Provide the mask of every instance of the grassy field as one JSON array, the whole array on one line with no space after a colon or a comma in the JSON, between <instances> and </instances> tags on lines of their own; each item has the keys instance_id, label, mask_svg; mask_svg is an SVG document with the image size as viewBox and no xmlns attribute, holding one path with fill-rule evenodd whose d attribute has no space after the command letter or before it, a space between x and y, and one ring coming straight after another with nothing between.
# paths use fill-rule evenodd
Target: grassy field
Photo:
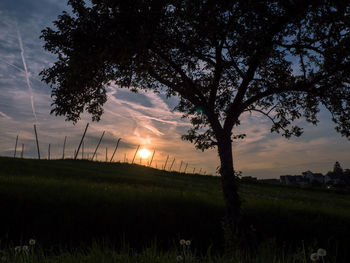
<instances>
[{"instance_id":1,"label":"grassy field","mask_svg":"<svg viewBox=\"0 0 350 263\"><path fill-rule=\"evenodd\" d=\"M172 251L180 239L188 239L192 241L192 250L198 254L206 254L209 246L213 252L218 254L224 251L224 244L222 222L225 210L222 198L220 178L206 176L171 173L136 165L66 160L41 160L17 159L1 157L0 162L0 248L21 245L31 238L35 238L41 248L56 251L63 249L84 248L93 242L110 244L118 249L124 244L138 250L155 243L160 251ZM277 253L294 255L304 245L304 252L321 247L327 249L330 262L350 262L350 254L348 249L350 242L350 195L314 189L308 189L256 183L241 183L240 189L243 205L244 220L251 229L259 248L271 244L269 249L262 251L283 251Z\"/></svg>"}]
</instances>

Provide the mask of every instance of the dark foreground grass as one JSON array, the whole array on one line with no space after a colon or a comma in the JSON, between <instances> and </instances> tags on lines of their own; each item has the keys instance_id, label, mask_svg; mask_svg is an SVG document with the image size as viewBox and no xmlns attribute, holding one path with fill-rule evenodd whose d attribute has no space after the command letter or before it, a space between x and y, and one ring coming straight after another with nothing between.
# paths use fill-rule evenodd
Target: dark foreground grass
<instances>
[{"instance_id":1,"label":"dark foreground grass","mask_svg":"<svg viewBox=\"0 0 350 263\"><path fill-rule=\"evenodd\" d=\"M315 254L319 251L302 247L297 250L292 252L285 249L276 250L277 245L274 243L264 242L254 254L242 253L238 250L220 254L213 254L210 246L204 253L200 253L191 245L175 245L169 249L163 250L157 246L157 243L153 243L139 250L135 250L124 244L121 248L117 249L107 244L101 243L93 243L92 246L81 249L60 249L55 252L44 250L39 245L31 245L24 247L11 247L4 249L0 249L0 262L25 263L35 263L39 262L52 263L77 263L81 262L88 263L177 263L243 263L297 263L310 261L310 255ZM337 263L336 256L328 255L319 256L318 261L332 263Z\"/></svg>"},{"instance_id":2,"label":"dark foreground grass","mask_svg":"<svg viewBox=\"0 0 350 263\"><path fill-rule=\"evenodd\" d=\"M213 253L224 251L222 220L225 212L221 191L220 179L215 177L170 173L136 165L113 163L114 164L85 161L59 160L54 161L5 158L0 158L0 240L4 246L16 246L31 238L38 240L43 248L61 249L83 248L93 240L104 240L118 247L121 239L140 251L151 241L155 241L159 249L171 249L177 241L183 238L192 240L198 253L205 253L210 246ZM333 262L350 262L348 247L350 243L350 196L332 192L262 184L242 183L240 191L243 201L243 209L245 224L251 228L252 240L260 246L270 240L274 240L274 250L290 251L293 256L301 246L303 239L306 247L325 248L335 257Z\"/></svg>"}]
</instances>

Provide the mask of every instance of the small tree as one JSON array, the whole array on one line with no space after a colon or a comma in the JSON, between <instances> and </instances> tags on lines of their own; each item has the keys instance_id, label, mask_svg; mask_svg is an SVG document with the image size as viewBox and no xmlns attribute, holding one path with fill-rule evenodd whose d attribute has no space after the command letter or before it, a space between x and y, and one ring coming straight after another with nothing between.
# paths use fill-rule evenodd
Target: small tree
<instances>
[{"instance_id":1,"label":"small tree","mask_svg":"<svg viewBox=\"0 0 350 263\"><path fill-rule=\"evenodd\" d=\"M339 162L337 161L336 161L333 168L333 174L337 176L338 176L338 177L343 175L343 170Z\"/></svg>"},{"instance_id":2,"label":"small tree","mask_svg":"<svg viewBox=\"0 0 350 263\"><path fill-rule=\"evenodd\" d=\"M350 4L346 1L306 0L229 1L193 0L186 1L172 0L157 1L147 0L122 1L118 0L93 0L88 7L83 0L70 0L68 4L73 8L73 14L63 13L54 24L57 29L47 28L41 32L47 50L59 56L55 64L41 72L43 79L52 87L53 106L52 113L66 116L68 120L77 121L84 110L92 114L93 120L99 120L106 100L106 87L111 81L123 87L166 92L168 96L179 96L180 102L176 108L192 121L193 126L183 138L192 142L201 150L217 147L221 163L220 171L229 224L232 230L236 232L240 215L240 206L232 154L232 139L244 138L245 134L233 134L244 113L259 113L272 121L271 131L279 133L288 138L301 135L303 129L291 123L302 117L312 124L316 124L320 105L324 105L331 113L338 132L345 136L350 137Z\"/></svg>"}]
</instances>

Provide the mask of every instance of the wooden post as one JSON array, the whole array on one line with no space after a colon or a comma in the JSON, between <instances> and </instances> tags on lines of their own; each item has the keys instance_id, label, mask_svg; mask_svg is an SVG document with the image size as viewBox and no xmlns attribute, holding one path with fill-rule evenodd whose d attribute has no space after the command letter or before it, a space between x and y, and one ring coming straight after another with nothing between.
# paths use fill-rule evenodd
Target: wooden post
<instances>
[{"instance_id":1,"label":"wooden post","mask_svg":"<svg viewBox=\"0 0 350 263\"><path fill-rule=\"evenodd\" d=\"M34 128L36 139L37 149L38 155L38 159L40 159L40 153L39 144L37 132L36 126L34 123Z\"/></svg>"},{"instance_id":2,"label":"wooden post","mask_svg":"<svg viewBox=\"0 0 350 263\"><path fill-rule=\"evenodd\" d=\"M15 147L14 152L14 159L16 156L17 147L18 139L18 134L16 137Z\"/></svg>"},{"instance_id":3,"label":"wooden post","mask_svg":"<svg viewBox=\"0 0 350 263\"><path fill-rule=\"evenodd\" d=\"M133 164L137 153L139 149L140 145L138 145L137 149L132 160L132 163L130 164Z\"/></svg>"},{"instance_id":4,"label":"wooden post","mask_svg":"<svg viewBox=\"0 0 350 263\"><path fill-rule=\"evenodd\" d=\"M163 169L164 170L165 170L169 157L169 155L168 155L164 166Z\"/></svg>"},{"instance_id":5,"label":"wooden post","mask_svg":"<svg viewBox=\"0 0 350 263\"><path fill-rule=\"evenodd\" d=\"M48 160L50 160L50 143L48 146Z\"/></svg>"},{"instance_id":6,"label":"wooden post","mask_svg":"<svg viewBox=\"0 0 350 263\"><path fill-rule=\"evenodd\" d=\"M74 153L73 157L75 158L76 154L76 149L74 149Z\"/></svg>"},{"instance_id":7,"label":"wooden post","mask_svg":"<svg viewBox=\"0 0 350 263\"><path fill-rule=\"evenodd\" d=\"M182 167L183 161L181 161L179 171L179 173L181 173L181 169Z\"/></svg>"},{"instance_id":8,"label":"wooden post","mask_svg":"<svg viewBox=\"0 0 350 263\"><path fill-rule=\"evenodd\" d=\"M154 151L151 158L149 165L150 168L154 157L155 151L154 149Z\"/></svg>"},{"instance_id":9,"label":"wooden post","mask_svg":"<svg viewBox=\"0 0 350 263\"><path fill-rule=\"evenodd\" d=\"M193 175L195 172L195 168L193 168Z\"/></svg>"},{"instance_id":10,"label":"wooden post","mask_svg":"<svg viewBox=\"0 0 350 263\"><path fill-rule=\"evenodd\" d=\"M24 144L22 142L22 149L21 154L21 158L23 158L24 152Z\"/></svg>"},{"instance_id":11,"label":"wooden post","mask_svg":"<svg viewBox=\"0 0 350 263\"><path fill-rule=\"evenodd\" d=\"M110 162L112 162L115 154L117 150L119 143L121 139L120 137L117 142L117 144L114 151L110 160Z\"/></svg>"},{"instance_id":12,"label":"wooden post","mask_svg":"<svg viewBox=\"0 0 350 263\"><path fill-rule=\"evenodd\" d=\"M81 146L85 136L87 130L89 125L89 124L88 122L84 131L83 135L78 147L77 151L75 152L74 159L76 160Z\"/></svg>"},{"instance_id":13,"label":"wooden post","mask_svg":"<svg viewBox=\"0 0 350 263\"><path fill-rule=\"evenodd\" d=\"M105 131L103 131L102 135L98 143L94 153L92 157L92 161L93 160L95 156L100 144L105 133Z\"/></svg>"},{"instance_id":14,"label":"wooden post","mask_svg":"<svg viewBox=\"0 0 350 263\"><path fill-rule=\"evenodd\" d=\"M64 159L65 155L65 149L67 136L65 136L64 141L63 148L63 152L62 159Z\"/></svg>"},{"instance_id":15,"label":"wooden post","mask_svg":"<svg viewBox=\"0 0 350 263\"><path fill-rule=\"evenodd\" d=\"M175 161L175 158L174 158L171 165L169 169L170 172L172 168Z\"/></svg>"},{"instance_id":16,"label":"wooden post","mask_svg":"<svg viewBox=\"0 0 350 263\"><path fill-rule=\"evenodd\" d=\"M184 170L184 172L185 174L188 166L188 163L187 162Z\"/></svg>"}]
</instances>

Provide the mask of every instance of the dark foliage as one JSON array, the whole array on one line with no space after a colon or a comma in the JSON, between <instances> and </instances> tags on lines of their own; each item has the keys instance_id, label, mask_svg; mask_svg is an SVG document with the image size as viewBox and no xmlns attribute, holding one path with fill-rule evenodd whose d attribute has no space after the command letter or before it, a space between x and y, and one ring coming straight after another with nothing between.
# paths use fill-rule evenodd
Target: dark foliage
<instances>
[{"instance_id":1,"label":"dark foliage","mask_svg":"<svg viewBox=\"0 0 350 263\"><path fill-rule=\"evenodd\" d=\"M63 13L54 24L56 28L46 28L42 33L46 49L59 57L55 64L41 72L43 79L52 87L53 105L52 113L66 116L68 120L77 121L84 110L92 114L94 120L99 120L103 111L102 107L106 100L106 86L110 83L133 89L149 89L155 91L166 91L169 96L179 95L180 103L176 108L192 121L193 127L183 138L192 142L201 150L217 146L221 162L220 172L222 176L223 190L229 218L238 218L240 205L233 167L231 139L244 138L244 134L233 135L234 127L240 124L242 113L260 113L272 121L271 131L279 133L288 138L302 135L302 127L294 126L292 122L302 117L312 124L318 124L317 115L321 104L330 111L337 131L350 138L350 3L346 1L313 0L225 1L134 0L130 1L93 0L90 6L83 0L71 0L67 3L73 8L73 14Z\"/></svg>"},{"instance_id":2,"label":"dark foliage","mask_svg":"<svg viewBox=\"0 0 350 263\"><path fill-rule=\"evenodd\" d=\"M282 132L287 137L301 134L301 128L291 125L292 121L303 116L310 122L316 124L320 104L325 105L331 112L338 131L349 137L349 59L350 27L349 4L344 1L241 1L120 1L94 0L91 7L86 6L83 0L72 0L68 3L73 7L73 15L64 12L54 24L57 29L49 28L43 30L42 37L45 41L45 48L59 57L55 65L41 72L43 79L52 86L54 102L53 114L66 115L69 120L77 121L85 108L97 121L103 112L102 106L106 99L106 84L112 82L135 89L142 88L156 90L165 89L169 95L180 95L181 101L177 109L191 117L194 127L185 138L195 142L196 146L202 149L215 145L217 129L222 128L229 133L239 122L239 116L246 111L256 111L270 118L273 123L271 131Z\"/></svg>"}]
</instances>

